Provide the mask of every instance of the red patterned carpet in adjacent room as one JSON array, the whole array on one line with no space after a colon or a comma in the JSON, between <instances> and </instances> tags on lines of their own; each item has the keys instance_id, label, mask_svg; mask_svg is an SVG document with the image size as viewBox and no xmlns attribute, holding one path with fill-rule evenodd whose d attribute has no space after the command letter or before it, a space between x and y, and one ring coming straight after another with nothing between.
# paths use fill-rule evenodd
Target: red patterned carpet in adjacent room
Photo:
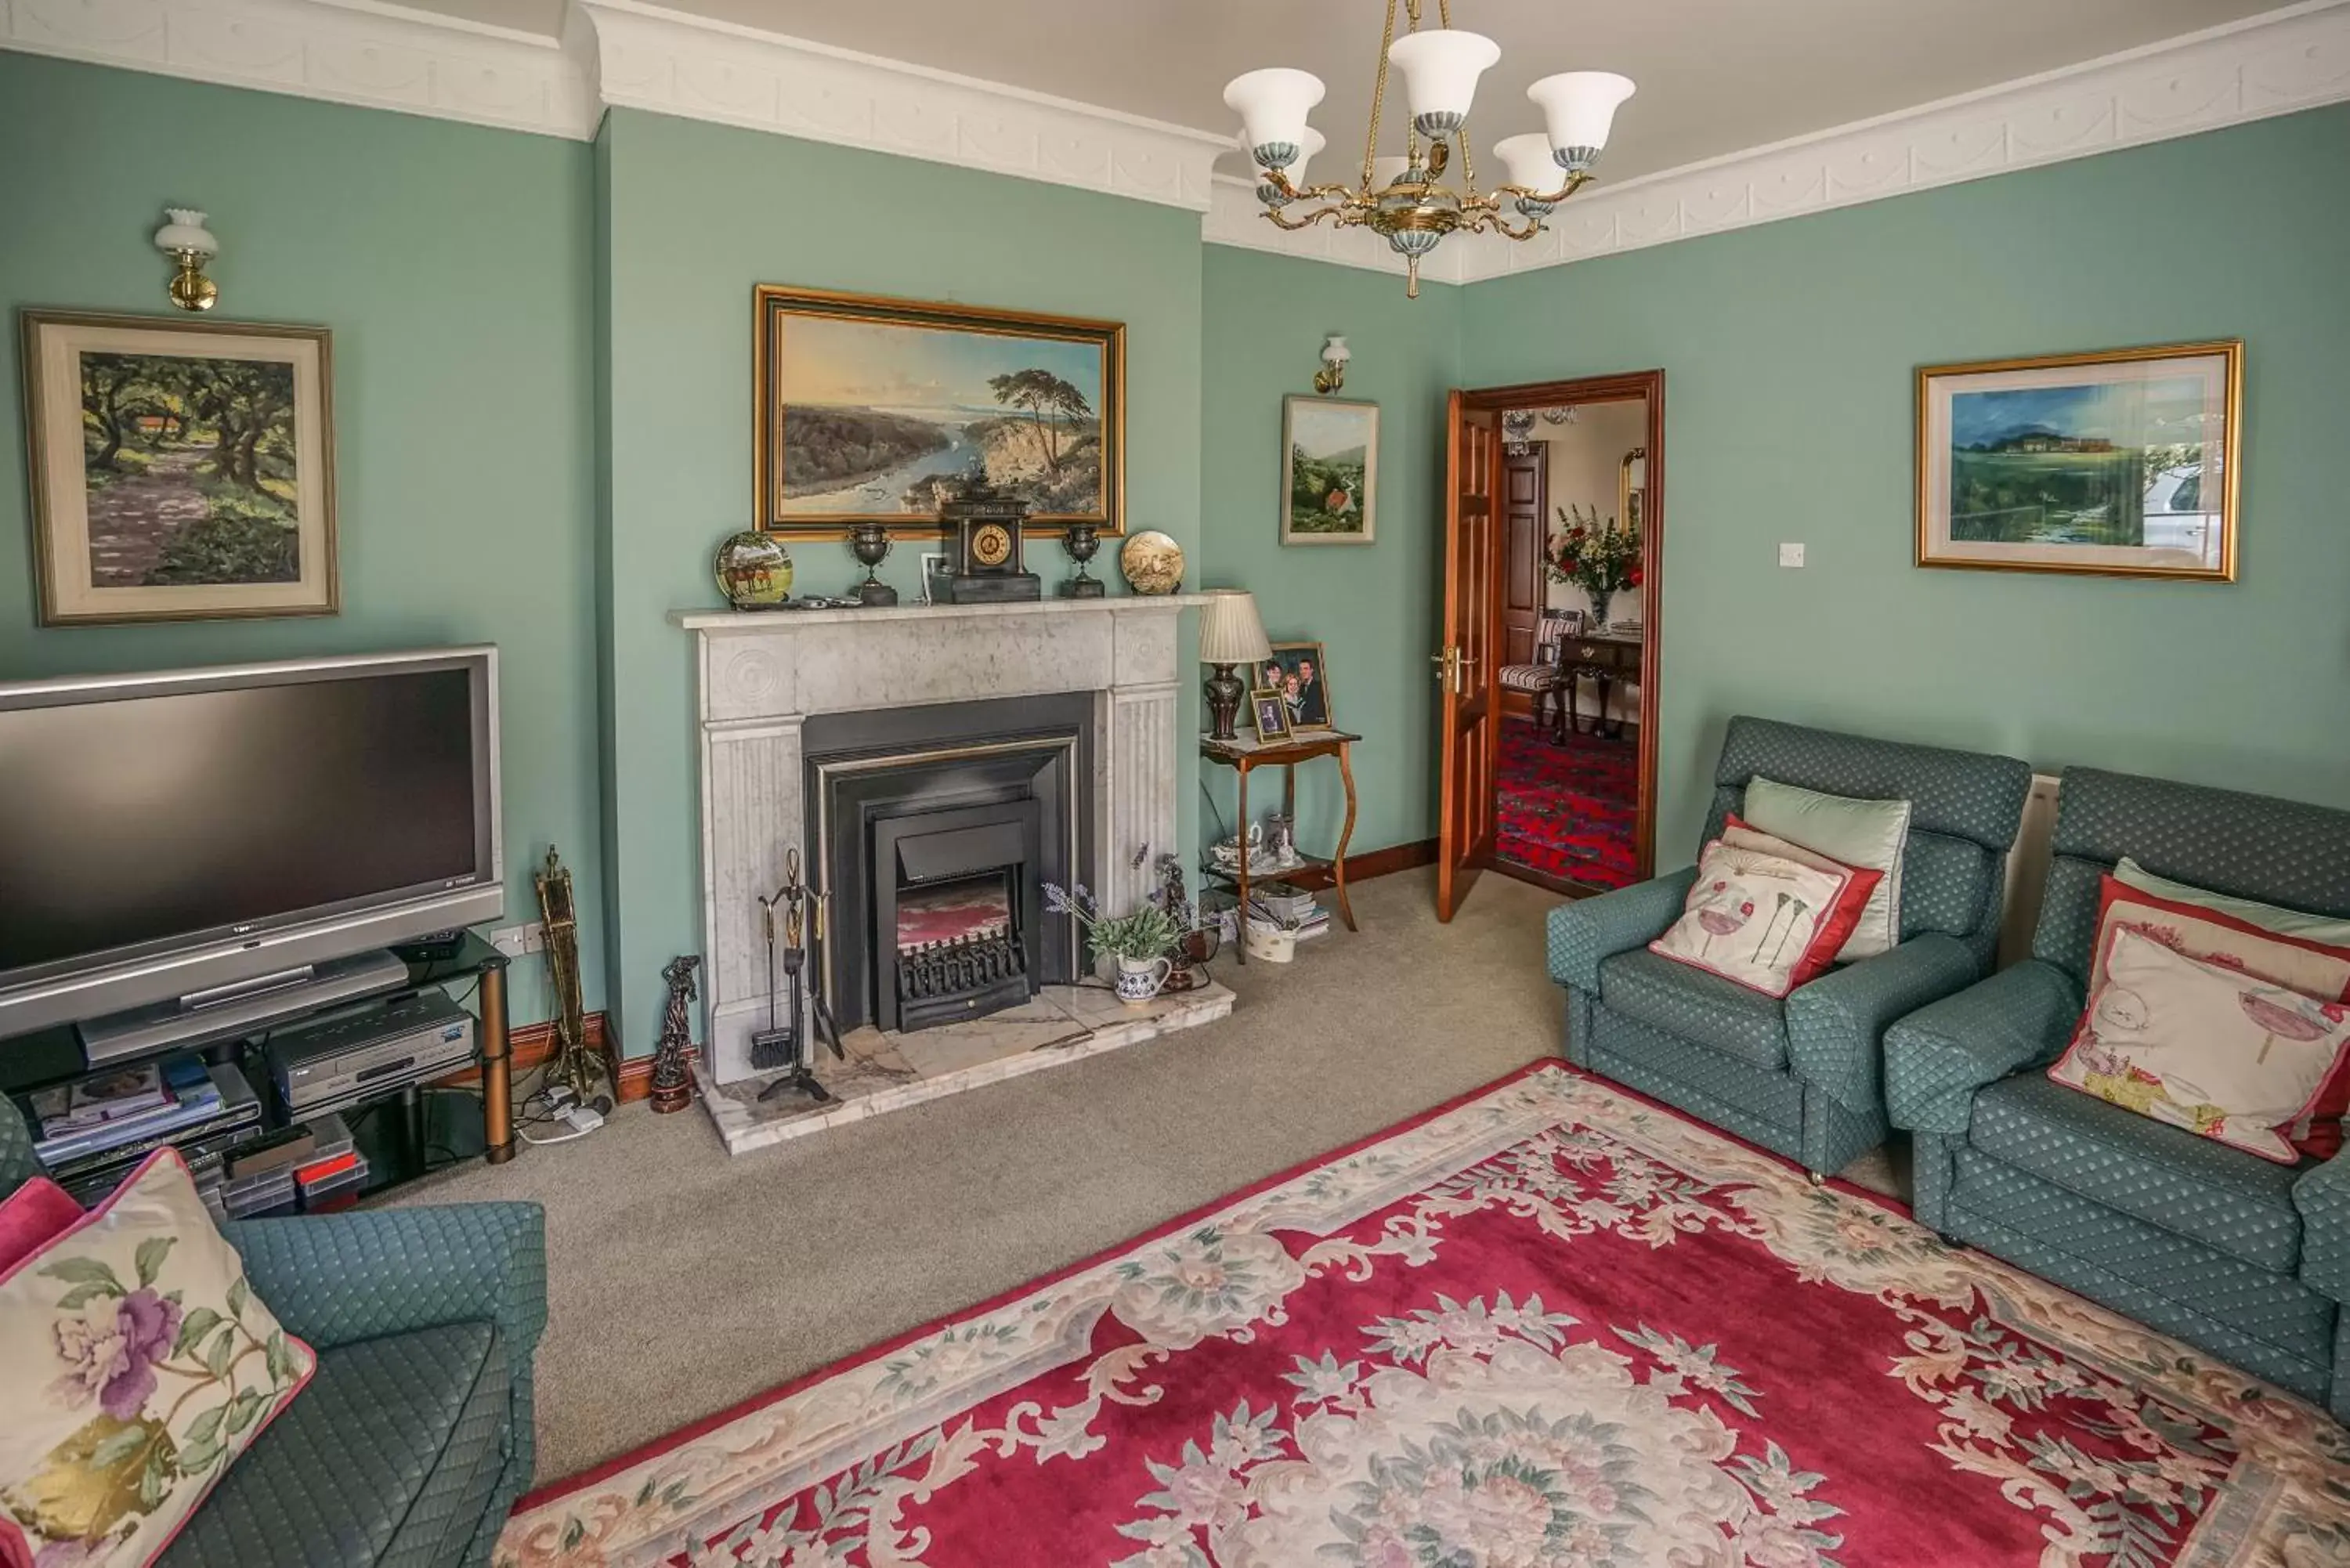
<instances>
[{"instance_id":1,"label":"red patterned carpet in adjacent room","mask_svg":"<svg viewBox=\"0 0 2350 1568\"><path fill-rule=\"evenodd\" d=\"M2350 1435L2307 1404L1977 1252L1954 1251L1901 1215L1552 1062L1378 1138L525 1501L498 1547L500 1568L565 1564L790 1568L1638 1568L1670 1563L1776 1568L2183 1568L2340 1563L2350 1551Z\"/></svg>"},{"instance_id":2,"label":"red patterned carpet in adjacent room","mask_svg":"<svg viewBox=\"0 0 2350 1568\"><path fill-rule=\"evenodd\" d=\"M1626 886L1636 880L1635 842L1638 805L1638 747L1634 741L1570 733L1560 745L1552 743L1547 727L1511 716L1503 724L1497 784L1497 854L1546 875L1604 889Z\"/></svg>"}]
</instances>

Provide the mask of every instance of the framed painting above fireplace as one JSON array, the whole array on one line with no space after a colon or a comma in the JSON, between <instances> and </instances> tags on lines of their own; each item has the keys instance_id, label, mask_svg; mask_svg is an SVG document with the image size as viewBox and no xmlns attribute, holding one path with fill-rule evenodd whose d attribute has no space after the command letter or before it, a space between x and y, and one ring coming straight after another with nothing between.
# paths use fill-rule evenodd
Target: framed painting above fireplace
<instances>
[{"instance_id":1,"label":"framed painting above fireplace","mask_svg":"<svg viewBox=\"0 0 2350 1568\"><path fill-rule=\"evenodd\" d=\"M761 526L774 532L838 537L861 522L881 521L899 538L936 535L941 495L974 472L1029 504L1027 533L1055 534L1082 522L1111 536L1124 533L1125 421L1124 324L973 306L764 286L755 290L756 481Z\"/></svg>"}]
</instances>

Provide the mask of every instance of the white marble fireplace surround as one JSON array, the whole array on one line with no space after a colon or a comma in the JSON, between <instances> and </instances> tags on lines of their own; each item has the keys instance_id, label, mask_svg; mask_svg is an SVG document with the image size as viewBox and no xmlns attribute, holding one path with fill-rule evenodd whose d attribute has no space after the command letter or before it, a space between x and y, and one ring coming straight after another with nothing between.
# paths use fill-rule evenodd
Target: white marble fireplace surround
<instances>
[{"instance_id":1,"label":"white marble fireplace surround","mask_svg":"<svg viewBox=\"0 0 2350 1568\"><path fill-rule=\"evenodd\" d=\"M808 715L1076 691L1093 691L1095 860L1080 878L1113 909L1124 910L1152 885L1150 867L1130 865L1137 850L1174 848L1178 828L1177 761L1187 736L1181 680L1195 662L1178 644L1179 612L1208 596L1180 595L985 605L742 613L675 611L670 619L695 635L702 840L705 1058L720 1085L753 1077L747 1041L765 1018L765 952L757 900L782 884L786 848L796 846L809 860L803 784L802 726Z\"/></svg>"}]
</instances>

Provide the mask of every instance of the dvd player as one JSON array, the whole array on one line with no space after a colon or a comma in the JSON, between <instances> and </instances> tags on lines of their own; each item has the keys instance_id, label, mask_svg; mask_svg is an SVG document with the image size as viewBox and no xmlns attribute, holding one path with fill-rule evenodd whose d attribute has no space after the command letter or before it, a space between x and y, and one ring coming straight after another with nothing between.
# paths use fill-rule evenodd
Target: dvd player
<instances>
[{"instance_id":1,"label":"dvd player","mask_svg":"<svg viewBox=\"0 0 2350 1568\"><path fill-rule=\"evenodd\" d=\"M272 1078L282 1104L291 1113L305 1115L338 1108L366 1096L459 1069L470 1063L474 1052L474 1019L439 990L426 990L281 1031L271 1036L266 1049Z\"/></svg>"}]
</instances>

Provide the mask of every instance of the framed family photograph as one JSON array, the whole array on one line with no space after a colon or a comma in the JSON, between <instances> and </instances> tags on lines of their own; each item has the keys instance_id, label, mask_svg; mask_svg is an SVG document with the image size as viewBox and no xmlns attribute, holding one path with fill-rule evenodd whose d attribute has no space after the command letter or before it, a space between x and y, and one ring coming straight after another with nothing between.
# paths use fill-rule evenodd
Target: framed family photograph
<instances>
[{"instance_id":1,"label":"framed family photograph","mask_svg":"<svg viewBox=\"0 0 2350 1568\"><path fill-rule=\"evenodd\" d=\"M1278 693L1285 706L1292 731L1333 729L1327 668L1320 641L1274 642L1270 657L1259 667L1253 688Z\"/></svg>"},{"instance_id":2,"label":"framed family photograph","mask_svg":"<svg viewBox=\"0 0 2350 1568\"><path fill-rule=\"evenodd\" d=\"M1375 542L1378 406L1371 402L1293 395L1284 398L1283 462L1280 542L1284 545L1368 545Z\"/></svg>"},{"instance_id":3,"label":"framed family photograph","mask_svg":"<svg viewBox=\"0 0 2350 1568\"><path fill-rule=\"evenodd\" d=\"M1268 688L1260 688L1252 691L1251 700L1253 725L1261 743L1292 739L1293 728L1284 697L1281 691Z\"/></svg>"},{"instance_id":4,"label":"framed family photograph","mask_svg":"<svg viewBox=\"0 0 2350 1568\"><path fill-rule=\"evenodd\" d=\"M764 286L755 289L756 482L762 527L775 532L838 537L860 523L879 520L899 538L935 535L941 499L977 473L1029 504L1027 533L1059 533L1074 523L1090 523L1105 535L1123 534L1125 454L1124 326L1120 323Z\"/></svg>"},{"instance_id":5,"label":"framed family photograph","mask_svg":"<svg viewBox=\"0 0 2350 1568\"><path fill-rule=\"evenodd\" d=\"M2241 434L2241 343L2230 340L1919 369L1917 373L1917 561L1919 566L2027 570L2231 581L2238 550L2237 481Z\"/></svg>"},{"instance_id":6,"label":"framed family photograph","mask_svg":"<svg viewBox=\"0 0 2350 1568\"><path fill-rule=\"evenodd\" d=\"M329 337L326 328L28 310L21 318L40 622L45 626L332 614L338 609Z\"/></svg>"}]
</instances>

